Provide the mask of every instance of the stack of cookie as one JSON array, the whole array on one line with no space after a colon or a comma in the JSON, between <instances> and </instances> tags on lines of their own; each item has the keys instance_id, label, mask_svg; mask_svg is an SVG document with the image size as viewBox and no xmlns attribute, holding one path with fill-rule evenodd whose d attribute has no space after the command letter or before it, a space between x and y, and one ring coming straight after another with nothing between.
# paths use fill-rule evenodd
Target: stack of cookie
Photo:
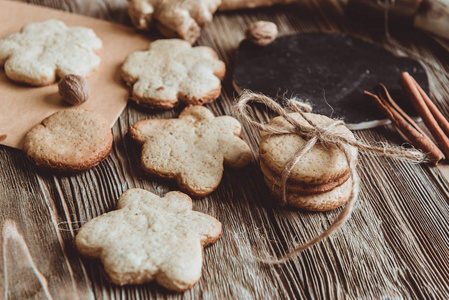
<instances>
[{"instance_id":1,"label":"stack of cookie","mask_svg":"<svg viewBox=\"0 0 449 300\"><path fill-rule=\"evenodd\" d=\"M286 184L286 198L288 205L311 211L324 211L336 208L347 202L351 193L352 183L348 162L343 151L336 147L322 145L317 143L305 154L292 170ZM276 198L282 198L282 186L281 181L285 166L308 141L296 134L274 135L262 132L260 143L260 164L266 183ZM326 126L336 121L324 116L309 113L305 116L319 126ZM292 126L283 117L276 117L270 121L269 125L281 128L287 128ZM347 138L354 139L352 132L343 125L338 125L332 131ZM297 113L290 115L301 124L306 125L306 121ZM356 156L357 148L351 147L350 151Z\"/></svg>"}]
</instances>

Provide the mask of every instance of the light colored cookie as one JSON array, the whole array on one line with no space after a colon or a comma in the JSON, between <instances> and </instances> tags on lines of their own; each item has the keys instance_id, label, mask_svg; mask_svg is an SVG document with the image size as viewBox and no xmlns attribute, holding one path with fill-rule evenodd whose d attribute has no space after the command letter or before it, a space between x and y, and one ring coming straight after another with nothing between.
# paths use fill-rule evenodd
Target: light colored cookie
<instances>
[{"instance_id":1,"label":"light colored cookie","mask_svg":"<svg viewBox=\"0 0 449 300\"><path fill-rule=\"evenodd\" d=\"M132 138L142 145L141 165L148 174L170 179L175 179L181 189L191 195L199 197L206 196L215 190L221 181L223 170L223 164L237 168L247 165L251 160L251 152L247 144L240 138L241 132L241 124L235 119L228 116L215 117L207 108L200 106L190 106L183 110L178 119L161 120L161 119L139 121L130 128L129 133Z\"/></svg>"},{"instance_id":2,"label":"light colored cookie","mask_svg":"<svg viewBox=\"0 0 449 300\"><path fill-rule=\"evenodd\" d=\"M334 209L346 203L349 199L351 193L352 187L352 179L350 178L344 183L328 192L313 194L303 194L292 192L287 192L287 201L288 205L302 209L310 211L326 211ZM268 181L265 182L269 187L274 196L280 199L282 197L281 188L276 185L272 185L272 183Z\"/></svg>"},{"instance_id":3,"label":"light colored cookie","mask_svg":"<svg viewBox=\"0 0 449 300\"><path fill-rule=\"evenodd\" d=\"M211 216L192 210L192 200L185 194L178 192L169 192L163 198L142 189L131 189L122 194L117 204L117 210L102 215L84 224L75 239L76 248L83 256L100 259L110 280L117 285L140 284L155 281L169 290L178 291L187 290L197 283L201 276L203 247L214 243L221 237L222 231L221 223Z\"/></svg>"},{"instance_id":4,"label":"light colored cookie","mask_svg":"<svg viewBox=\"0 0 449 300\"><path fill-rule=\"evenodd\" d=\"M24 26L20 33L12 34L0 40L0 66L4 65L5 72L8 78L19 83L24 83L36 86L42 86L54 83L57 79L69 74L73 74L85 77L100 65L100 58L94 53L102 48L102 42L95 34L93 30L81 27L67 27L63 22L51 19L40 23L32 23Z\"/></svg>"},{"instance_id":5,"label":"light colored cookie","mask_svg":"<svg viewBox=\"0 0 449 300\"><path fill-rule=\"evenodd\" d=\"M342 177L349 172L348 162L343 151L333 146L325 146L317 144L308 151L294 167L289 178L289 182L294 183L317 184L324 184ZM295 134L273 135L262 133L261 135L259 151L261 163L273 174L282 174L285 166L306 142L303 138ZM318 125L325 126L330 124L335 121L323 115L308 113L305 115ZM352 132L343 125L338 125L332 131L350 139L354 139ZM275 117L268 124L284 128L291 128L291 125L281 117ZM302 124L309 124L298 114L296 113L291 116ZM357 148L351 147L352 154L357 155Z\"/></svg>"},{"instance_id":6,"label":"light colored cookie","mask_svg":"<svg viewBox=\"0 0 449 300\"><path fill-rule=\"evenodd\" d=\"M168 37L175 38L180 38L185 40L192 44L196 41L200 34L200 28L211 21L213 13L216 11L222 0L129 0L129 15L135 27L139 29L149 29L154 22L161 33Z\"/></svg>"},{"instance_id":7,"label":"light colored cookie","mask_svg":"<svg viewBox=\"0 0 449 300\"><path fill-rule=\"evenodd\" d=\"M200 34L201 27L212 21L213 15L217 9L224 10L246 9L251 8L271 6L277 4L287 4L296 2L298 0L201 0L129 0L129 6L128 13L134 25L137 29L146 30L155 25L164 36L171 38L180 38L185 40L192 44L197 40Z\"/></svg>"},{"instance_id":8,"label":"light colored cookie","mask_svg":"<svg viewBox=\"0 0 449 300\"><path fill-rule=\"evenodd\" d=\"M109 153L112 147L113 139L112 133L108 123L101 115L91 111L76 109L71 110L66 110L54 113L32 128L26 135L23 149L29 159L35 163L39 168L66 173L73 173L87 170L100 163Z\"/></svg>"},{"instance_id":9,"label":"light colored cookie","mask_svg":"<svg viewBox=\"0 0 449 300\"><path fill-rule=\"evenodd\" d=\"M292 182L287 181L287 191L294 193L303 194L301 195L310 194L321 193L330 191L346 182L350 178L350 173L348 172L341 177L335 179L326 183L320 184L307 184L295 182L291 183ZM281 185L281 175L274 175L269 169L265 167L263 163L260 164L261 169L264 174L265 180L270 186L275 185Z\"/></svg>"},{"instance_id":10,"label":"light colored cookie","mask_svg":"<svg viewBox=\"0 0 449 300\"><path fill-rule=\"evenodd\" d=\"M288 4L296 2L298 2L298 0L222 0L222 4L220 5L219 10L225 11L228 10L245 9L261 7L266 7L278 4Z\"/></svg>"},{"instance_id":11,"label":"light colored cookie","mask_svg":"<svg viewBox=\"0 0 449 300\"><path fill-rule=\"evenodd\" d=\"M128 56L122 68L122 76L126 83L132 87L131 99L144 106L166 109L176 106L179 102L196 105L213 101L221 94L221 80L225 73L225 64L217 58L217 54L210 47L193 47L187 42L177 39L170 40L158 40L150 44L149 50L136 52Z\"/></svg>"}]
</instances>

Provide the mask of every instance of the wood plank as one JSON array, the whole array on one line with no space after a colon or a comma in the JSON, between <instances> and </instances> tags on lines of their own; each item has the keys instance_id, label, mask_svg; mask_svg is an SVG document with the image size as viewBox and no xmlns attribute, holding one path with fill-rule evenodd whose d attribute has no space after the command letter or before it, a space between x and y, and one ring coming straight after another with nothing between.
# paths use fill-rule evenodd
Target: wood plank
<instances>
[{"instance_id":1,"label":"wood plank","mask_svg":"<svg viewBox=\"0 0 449 300\"><path fill-rule=\"evenodd\" d=\"M324 213L311 213L279 208L263 182L263 175L255 163L241 170L226 170L221 185L211 196L194 201L194 209L213 215L223 223L224 233L216 245L206 248L204 254L203 277L194 288L182 294L168 292L155 284L138 286L118 287L104 280L99 262L79 258L71 243L78 229L84 222L113 209L120 194L129 188L140 187L161 195L177 188L173 183L147 179L138 168L139 151L126 135L129 126L139 120L150 118L168 118L178 116L180 109L163 112L154 112L130 103L113 128L115 142L111 155L97 167L83 174L67 177L37 173L21 152L0 146L0 216L1 232L0 294L12 298L68 298L148 299L152 298L189 299L207 298L220 299L308 298L312 299L343 298L448 298L449 252L449 212L447 166L438 168L364 154L360 155L359 171L362 181L362 191L353 215L341 230L322 243L282 265L268 265L260 263L257 258L281 255L298 243L303 242L327 228L340 210ZM212 24L204 29L198 44L212 46L228 66L222 97L208 106L216 115L231 114L235 95L231 81L233 55L247 25L256 20L271 20L278 24L281 34L316 31L332 31L350 33L381 44L386 43L381 33L346 19L337 1L304 1L297 6L222 13L216 15ZM125 11L126 1L83 0L69 1L32 0L31 2L121 22L128 22ZM419 33L417 38L407 36L399 42L447 69L449 59L441 56L440 46ZM449 106L444 100L449 98L448 79L428 67L435 100L446 116L449 111ZM405 142L392 126L355 133L365 142L384 141L397 145ZM244 138L257 154L258 132L245 127ZM257 113L265 121L269 116L263 109Z\"/></svg>"},{"instance_id":2,"label":"wood plank","mask_svg":"<svg viewBox=\"0 0 449 300\"><path fill-rule=\"evenodd\" d=\"M0 204L2 231L1 237L2 245L0 252L2 259L0 266L2 281L2 289L6 298L14 299L29 298L39 298L50 295L66 295L68 299L72 297L84 298L92 294L83 273L81 261L76 255L70 255L71 239L64 239L57 227L57 219L54 198L49 196L46 186L37 175L34 167L30 165L21 152L3 146L0 150L0 158L2 162L2 175L0 183Z\"/></svg>"}]
</instances>

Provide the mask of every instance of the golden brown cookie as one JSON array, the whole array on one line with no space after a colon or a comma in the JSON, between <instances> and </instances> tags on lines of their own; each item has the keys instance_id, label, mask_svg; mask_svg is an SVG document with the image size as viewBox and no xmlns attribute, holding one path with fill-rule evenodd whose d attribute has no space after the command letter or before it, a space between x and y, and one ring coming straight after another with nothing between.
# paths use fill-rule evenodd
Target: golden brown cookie
<instances>
[{"instance_id":1,"label":"golden brown cookie","mask_svg":"<svg viewBox=\"0 0 449 300\"><path fill-rule=\"evenodd\" d=\"M102 41L97 37L92 29L80 27L68 27L61 21L51 19L41 22L28 24L24 26L20 33L14 33L0 40L0 66L4 65L6 76L11 80L36 86L42 86L54 83L57 79L69 74L73 74L85 77L98 67L100 63L100 59L96 52L100 50L102 46Z\"/></svg>"},{"instance_id":2,"label":"golden brown cookie","mask_svg":"<svg viewBox=\"0 0 449 300\"><path fill-rule=\"evenodd\" d=\"M180 38L185 40L192 44L196 41L200 34L200 28L211 21L213 14L217 9L222 0L129 0L129 15L135 27L139 29L149 29L154 23L161 33L167 37L174 38Z\"/></svg>"},{"instance_id":3,"label":"golden brown cookie","mask_svg":"<svg viewBox=\"0 0 449 300\"><path fill-rule=\"evenodd\" d=\"M201 276L203 253L203 247L213 244L221 237L222 231L221 223L213 217L197 211L192 211L192 199L181 192L169 192L163 198L142 189L130 189L121 195L117 205L117 210L104 214L91 220L82 226L75 239L76 248L83 256L100 259L103 265L109 280L118 285L139 284L155 281L169 290L178 291L187 290L197 283Z\"/></svg>"},{"instance_id":4,"label":"golden brown cookie","mask_svg":"<svg viewBox=\"0 0 449 300\"><path fill-rule=\"evenodd\" d=\"M210 47L193 47L185 41L177 39L170 40L158 40L150 44L149 50L136 52L128 56L122 68L122 77L127 84L132 87L131 99L141 105L153 108L169 109L175 106L180 102L187 104L199 105L210 102L218 98L221 92L221 80L225 73L225 64L219 60L216 53Z\"/></svg>"},{"instance_id":5,"label":"golden brown cookie","mask_svg":"<svg viewBox=\"0 0 449 300\"><path fill-rule=\"evenodd\" d=\"M296 183L313 184L324 184L342 177L349 172L349 167L344 152L336 147L316 144L311 150L307 152L295 166L292 171L289 180L292 184ZM265 133L261 134L259 153L261 163L273 174L282 174L286 164L293 158L295 154L307 141L296 134L272 135ZM315 123L322 126L326 126L336 121L325 116L311 113L307 113L306 116ZM345 125L339 125L332 130L350 139L355 139L352 133ZM277 126L281 128L291 128L291 125L281 117L275 117L269 123L270 125ZM302 124L307 125L306 121L298 114L296 113L291 116ZM351 147L351 151L356 155L357 149Z\"/></svg>"},{"instance_id":6,"label":"golden brown cookie","mask_svg":"<svg viewBox=\"0 0 449 300\"><path fill-rule=\"evenodd\" d=\"M241 132L241 124L235 119L228 116L215 117L207 108L200 106L190 106L183 110L178 119L163 120L159 119L139 121L130 128L129 135L142 146L141 163L142 167L148 174L164 178L175 179L181 189L191 195L199 197L206 196L215 190L220 183L225 164L235 168L243 167L251 161L251 152L247 144L240 138Z\"/></svg>"},{"instance_id":7,"label":"golden brown cookie","mask_svg":"<svg viewBox=\"0 0 449 300\"><path fill-rule=\"evenodd\" d=\"M112 148L113 138L111 130L106 120L100 115L91 111L76 109L57 112L44 119L41 123L33 127L26 135L23 149L29 159L42 169L65 173L74 173L87 170L99 164L103 159L107 157Z\"/></svg>"},{"instance_id":8,"label":"golden brown cookie","mask_svg":"<svg viewBox=\"0 0 449 300\"><path fill-rule=\"evenodd\" d=\"M320 184L308 184L295 182L291 183L292 182L287 181L287 191L295 193L304 195L311 194L322 193L330 191L346 182L350 178L350 173L348 172L342 176L326 183ZM261 163L261 169L264 174L265 180L270 185L268 186L275 185L280 185L281 179L281 175L275 175Z\"/></svg>"},{"instance_id":9,"label":"golden brown cookie","mask_svg":"<svg viewBox=\"0 0 449 300\"><path fill-rule=\"evenodd\" d=\"M288 205L311 211L323 211L333 209L347 202L352 191L352 181L347 158L343 150L334 146L316 143L309 151L305 153L292 170L286 184L286 200ZM263 131L261 135L259 152L260 156L260 164L266 184L277 198L282 198L281 180L285 167L296 155L308 141L297 134L284 134L274 135ZM305 114L305 119L298 113L293 113L289 115L303 126L311 126L309 122L314 125L325 128L336 121L325 116L309 113ZM331 133L340 135L350 140L355 139L351 131L341 124L330 129ZM284 129L293 128L283 117L276 117L270 121L268 125ZM357 155L357 148L350 146L345 146L352 155Z\"/></svg>"},{"instance_id":10,"label":"golden brown cookie","mask_svg":"<svg viewBox=\"0 0 449 300\"><path fill-rule=\"evenodd\" d=\"M352 180L350 177L346 182L330 191L322 193L310 194L304 194L292 192L287 192L287 203L291 206L310 211L326 211L334 209L346 203L349 199L351 193L352 187ZM281 188L276 185L272 186L270 182L266 182L268 186L270 186L271 191L275 197L280 198L282 197Z\"/></svg>"},{"instance_id":11,"label":"golden brown cookie","mask_svg":"<svg viewBox=\"0 0 449 300\"><path fill-rule=\"evenodd\" d=\"M277 4L289 4L298 0L129 0L129 6L128 12L133 24L137 29L146 30L156 26L163 35L170 38L180 38L185 40L192 44L197 40L200 35L201 28L212 21L212 18L217 9L222 10L229 10L253 8L271 6Z\"/></svg>"}]
</instances>

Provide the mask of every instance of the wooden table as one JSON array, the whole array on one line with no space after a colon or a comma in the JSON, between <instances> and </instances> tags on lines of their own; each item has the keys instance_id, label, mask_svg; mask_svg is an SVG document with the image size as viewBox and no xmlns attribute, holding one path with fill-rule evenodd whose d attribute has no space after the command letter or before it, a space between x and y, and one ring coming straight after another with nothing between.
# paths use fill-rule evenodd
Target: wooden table
<instances>
[{"instance_id":1,"label":"wooden table","mask_svg":"<svg viewBox=\"0 0 449 300\"><path fill-rule=\"evenodd\" d=\"M77 176L54 176L38 173L21 151L0 146L0 222L1 228L0 293L5 299L44 298L65 299L110 298L247 299L310 298L314 299L355 298L377 299L428 298L449 299L449 229L448 166L435 167L364 154L360 155L359 172L362 181L360 198L352 216L342 229L323 242L282 265L264 265L253 260L254 255L281 255L298 243L303 242L328 228L341 209L325 213L309 213L276 207L264 183L262 173L255 163L242 170L226 170L219 189L207 198L194 200L194 209L213 215L223 223L223 237L214 245L205 249L202 279L193 289L181 294L169 292L154 284L119 287L104 280L99 262L86 260L77 255L72 243L77 230L83 222L113 209L120 194L129 188L140 187L159 194L178 189L174 184L163 181L150 181L138 169L138 151L126 137L127 129L136 121L149 118L168 118L178 115L179 109L160 112L145 110L130 102L113 128L115 142L110 156L98 167ZM345 18L343 9L336 1L302 1L296 6L216 14L212 23L203 30L198 44L212 46L228 66L222 95L216 102L206 105L217 115L230 114L235 93L231 83L233 55L247 25L262 18L277 23L282 35L299 32L328 31L350 33L381 44L394 51L394 47L387 45L382 29L357 23ZM69 1L33 0L29 2L128 24L125 0L85 0ZM410 34L395 34L402 45L425 57L427 62L448 69L449 55L440 45L426 35L414 31ZM445 115L449 117L449 83L447 78L427 67L434 99ZM366 142L387 141L395 145L403 143L403 139L391 125L375 129L356 132L357 137ZM257 150L257 132L247 128L243 138Z\"/></svg>"}]
</instances>

